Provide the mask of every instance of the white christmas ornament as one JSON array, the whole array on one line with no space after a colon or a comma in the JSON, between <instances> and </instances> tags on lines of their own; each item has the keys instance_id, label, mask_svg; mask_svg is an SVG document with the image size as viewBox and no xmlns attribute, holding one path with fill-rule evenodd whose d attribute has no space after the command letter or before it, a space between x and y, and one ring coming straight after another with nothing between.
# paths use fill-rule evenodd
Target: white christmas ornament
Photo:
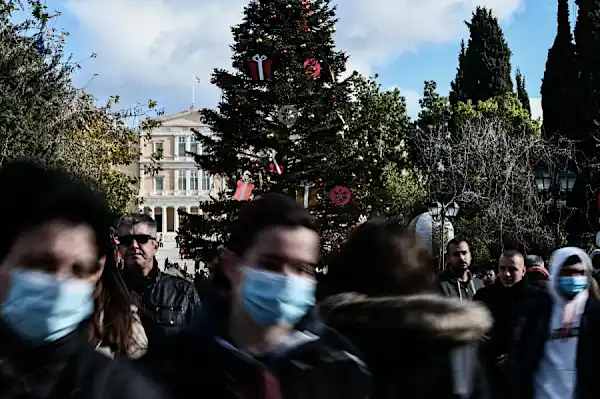
<instances>
[{"instance_id":1,"label":"white christmas ornament","mask_svg":"<svg viewBox=\"0 0 600 399\"><path fill-rule=\"evenodd\" d=\"M425 212L414 218L409 225L409 230L413 231L420 242L430 255L433 255L434 247L433 243L435 241L439 242L441 237L434 237L433 234L440 234L440 220L434 220L432 216L427 212ZM444 241L443 246L445 246L447 242L454 238L454 229L452 224L449 220L445 220L444 227Z\"/></svg>"}]
</instances>

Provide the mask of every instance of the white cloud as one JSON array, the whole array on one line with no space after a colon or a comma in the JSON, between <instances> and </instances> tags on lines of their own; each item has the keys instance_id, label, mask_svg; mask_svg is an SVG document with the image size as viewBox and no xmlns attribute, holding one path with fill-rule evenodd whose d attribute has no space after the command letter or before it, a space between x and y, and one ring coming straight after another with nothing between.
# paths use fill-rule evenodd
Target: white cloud
<instances>
[{"instance_id":1,"label":"white cloud","mask_svg":"<svg viewBox=\"0 0 600 399\"><path fill-rule=\"evenodd\" d=\"M169 99L169 111L175 111L190 104L192 78L195 74L204 79L197 91L199 105L214 106L218 98L218 91L207 83L214 67L230 68L231 62L229 45L233 42L229 26L241 22L243 8L249 0L66 0L65 11L78 22L86 47L97 53L98 57L90 67L99 74L91 89L105 94L119 93L127 100L139 100L160 95ZM337 27L336 42L339 48L347 51L351 57L348 67L369 75L373 67L386 66L406 51L413 51L423 44L455 41L466 34L463 21L469 18L471 12L478 5L491 7L499 18L506 20L523 6L523 0L337 0L339 23Z\"/></svg>"},{"instance_id":2,"label":"white cloud","mask_svg":"<svg viewBox=\"0 0 600 399\"><path fill-rule=\"evenodd\" d=\"M541 103L541 98L537 97L532 97L531 99L530 97L530 102L532 117L533 119L542 118L543 115Z\"/></svg>"}]
</instances>

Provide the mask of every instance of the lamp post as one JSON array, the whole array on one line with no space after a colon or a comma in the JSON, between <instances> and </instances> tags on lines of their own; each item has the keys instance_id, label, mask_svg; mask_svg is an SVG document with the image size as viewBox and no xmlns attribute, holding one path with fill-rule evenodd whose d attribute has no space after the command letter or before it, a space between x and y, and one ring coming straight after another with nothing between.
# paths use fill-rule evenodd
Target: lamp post
<instances>
[{"instance_id":1,"label":"lamp post","mask_svg":"<svg viewBox=\"0 0 600 399\"><path fill-rule=\"evenodd\" d=\"M457 216L459 209L458 205L454 200L453 202L445 204L444 203L436 202L428 208L428 213L434 220L439 218L441 227L440 240L440 254L441 264L442 270L445 266L445 222L447 218L452 218Z\"/></svg>"},{"instance_id":2,"label":"lamp post","mask_svg":"<svg viewBox=\"0 0 600 399\"><path fill-rule=\"evenodd\" d=\"M562 207L566 207L566 201L558 198L571 192L577 179L577 174L571 170L567 169L560 171L554 171L545 167L544 167L537 170L535 174L535 183L539 192L551 198L546 202L546 205L554 210L560 211ZM555 238L557 245L560 241L560 236L559 219L556 222Z\"/></svg>"}]
</instances>

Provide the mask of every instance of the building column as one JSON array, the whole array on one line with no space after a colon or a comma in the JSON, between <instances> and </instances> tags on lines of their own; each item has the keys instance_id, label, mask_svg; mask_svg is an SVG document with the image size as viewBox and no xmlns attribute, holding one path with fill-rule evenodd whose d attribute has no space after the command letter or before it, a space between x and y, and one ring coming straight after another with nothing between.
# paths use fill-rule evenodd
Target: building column
<instances>
[{"instance_id":1,"label":"building column","mask_svg":"<svg viewBox=\"0 0 600 399\"><path fill-rule=\"evenodd\" d=\"M191 207L190 206L186 206L186 213L189 214L190 214L191 210Z\"/></svg>"},{"instance_id":2,"label":"building column","mask_svg":"<svg viewBox=\"0 0 600 399\"><path fill-rule=\"evenodd\" d=\"M167 208L166 206L162 206L162 233L166 233L167 231Z\"/></svg>"},{"instance_id":3,"label":"building column","mask_svg":"<svg viewBox=\"0 0 600 399\"><path fill-rule=\"evenodd\" d=\"M179 228L179 212L178 214L179 208L180 207L176 206L174 208L174 230L176 233Z\"/></svg>"},{"instance_id":4,"label":"building column","mask_svg":"<svg viewBox=\"0 0 600 399\"><path fill-rule=\"evenodd\" d=\"M188 195L191 189L191 184L190 186L191 180L191 172L189 169L185 171L186 175L186 192Z\"/></svg>"},{"instance_id":5,"label":"building column","mask_svg":"<svg viewBox=\"0 0 600 399\"><path fill-rule=\"evenodd\" d=\"M153 219L155 219L155 209L154 207L150 207L150 217Z\"/></svg>"},{"instance_id":6,"label":"building column","mask_svg":"<svg viewBox=\"0 0 600 399\"><path fill-rule=\"evenodd\" d=\"M175 193L179 191L179 170L175 169L173 172L174 186L173 184L174 192Z\"/></svg>"}]
</instances>

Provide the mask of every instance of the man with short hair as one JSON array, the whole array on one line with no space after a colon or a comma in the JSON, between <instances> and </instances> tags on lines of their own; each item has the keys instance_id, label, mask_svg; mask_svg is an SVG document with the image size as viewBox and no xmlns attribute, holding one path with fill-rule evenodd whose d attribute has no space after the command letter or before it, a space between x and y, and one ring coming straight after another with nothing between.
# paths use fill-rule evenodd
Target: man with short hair
<instances>
[{"instance_id":1,"label":"man with short hair","mask_svg":"<svg viewBox=\"0 0 600 399\"><path fill-rule=\"evenodd\" d=\"M194 316L200 310L200 299L192 283L184 279L161 272L155 257L158 247L156 222L150 216L140 213L131 213L123 216L118 223L117 232L118 247L124 261L124 280L143 310L141 317L148 339L149 350L144 360L153 367L162 363L163 356L167 349L168 338L172 338L193 325Z\"/></svg>"},{"instance_id":2,"label":"man with short hair","mask_svg":"<svg viewBox=\"0 0 600 399\"><path fill-rule=\"evenodd\" d=\"M504 398L507 390L505 370L505 365L516 319L523 304L527 300L529 292L527 285L523 278L525 274L524 256L516 250L508 250L503 252L499 259L498 268L497 282L478 291L474 298L477 301L481 301L489 309L494 321L493 327L484 341L481 352L491 382L492 390L498 399Z\"/></svg>"},{"instance_id":3,"label":"man with short hair","mask_svg":"<svg viewBox=\"0 0 600 399\"><path fill-rule=\"evenodd\" d=\"M438 274L439 289L442 295L449 297L455 297L461 300L471 300L477 291L484 286L483 282L469 271L472 259L469 244L464 240L453 239L448 242L447 247L447 269Z\"/></svg>"},{"instance_id":4,"label":"man with short hair","mask_svg":"<svg viewBox=\"0 0 600 399\"><path fill-rule=\"evenodd\" d=\"M233 226L228 242L213 270L213 283L220 293L203 307L201 322L202 331L180 342L181 348L172 354L181 371L177 374L165 376L165 383L175 399L186 398L193 392L203 392L203 396L209 398L251 398L362 399L369 396L370 377L366 367L351 344L323 323L315 309L316 270L320 251L319 235L310 214L292 198L279 194L267 194L245 205Z\"/></svg>"}]
</instances>

